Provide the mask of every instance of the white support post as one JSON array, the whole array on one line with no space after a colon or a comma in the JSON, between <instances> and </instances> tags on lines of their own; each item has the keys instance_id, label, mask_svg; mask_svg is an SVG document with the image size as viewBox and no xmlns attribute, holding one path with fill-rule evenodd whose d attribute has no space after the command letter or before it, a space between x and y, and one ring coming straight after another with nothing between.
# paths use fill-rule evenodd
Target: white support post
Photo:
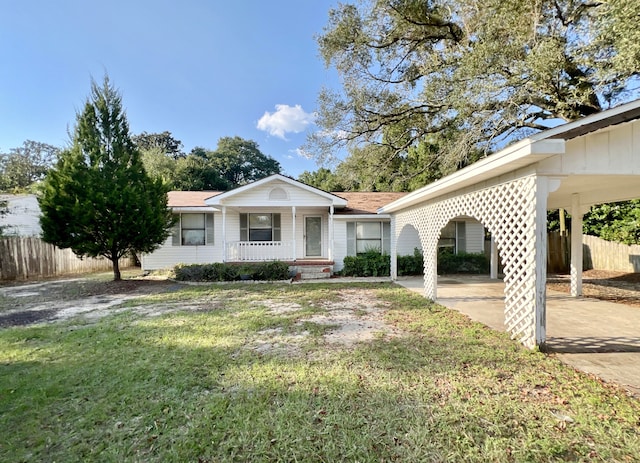
<instances>
[{"instance_id":1,"label":"white support post","mask_svg":"<svg viewBox=\"0 0 640 463\"><path fill-rule=\"evenodd\" d=\"M292 209L292 239L293 253L293 257L294 263L297 259L296 234L296 207L292 205L291 211Z\"/></svg>"},{"instance_id":2,"label":"white support post","mask_svg":"<svg viewBox=\"0 0 640 463\"><path fill-rule=\"evenodd\" d=\"M332 205L330 206L329 215L329 241L328 258L329 260L333 260L334 239L334 222L333 224L334 216L334 206Z\"/></svg>"},{"instance_id":3,"label":"white support post","mask_svg":"<svg viewBox=\"0 0 640 463\"><path fill-rule=\"evenodd\" d=\"M390 225L390 275L392 280L395 281L397 280L397 247L396 224L396 218L395 214L391 216Z\"/></svg>"},{"instance_id":4,"label":"white support post","mask_svg":"<svg viewBox=\"0 0 640 463\"><path fill-rule=\"evenodd\" d=\"M223 262L227 262L227 253L226 232L226 206L222 206L222 234L223 256Z\"/></svg>"},{"instance_id":5,"label":"white support post","mask_svg":"<svg viewBox=\"0 0 640 463\"><path fill-rule=\"evenodd\" d=\"M537 177L536 181L535 212L535 243L533 243L535 250L535 306L531 309L535 311L535 328L534 326L535 345L543 345L546 341L546 282L547 260L547 202L549 191L549 180L545 177Z\"/></svg>"},{"instance_id":6,"label":"white support post","mask_svg":"<svg viewBox=\"0 0 640 463\"><path fill-rule=\"evenodd\" d=\"M571 297L577 297L582 295L582 282L583 260L583 236L582 232L583 224L583 212L580 203L580 198L579 194L573 194L571 208L571 263L570 267L571 279Z\"/></svg>"},{"instance_id":7,"label":"white support post","mask_svg":"<svg viewBox=\"0 0 640 463\"><path fill-rule=\"evenodd\" d=\"M498 279L498 252L496 243L493 235L491 235L490 244L490 279Z\"/></svg>"},{"instance_id":8,"label":"white support post","mask_svg":"<svg viewBox=\"0 0 640 463\"><path fill-rule=\"evenodd\" d=\"M435 248L430 250L426 248L425 252L431 252L432 256L432 259L425 259L425 276L424 274L425 283L429 278L431 281L431 289L429 292L427 284L425 284L425 297L435 302L437 298L437 282L438 278L437 273L437 254L438 246L437 248L437 241L435 244ZM426 263L430 261L430 264Z\"/></svg>"}]
</instances>

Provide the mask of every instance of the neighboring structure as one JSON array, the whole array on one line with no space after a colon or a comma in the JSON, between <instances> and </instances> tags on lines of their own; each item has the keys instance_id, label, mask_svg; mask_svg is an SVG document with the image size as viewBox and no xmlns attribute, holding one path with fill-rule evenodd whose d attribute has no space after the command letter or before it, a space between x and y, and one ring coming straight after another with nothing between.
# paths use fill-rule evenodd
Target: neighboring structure
<instances>
[{"instance_id":1,"label":"neighboring structure","mask_svg":"<svg viewBox=\"0 0 640 463\"><path fill-rule=\"evenodd\" d=\"M247 262L278 260L289 262L300 271L311 270L312 276L327 276L343 268L344 257L374 248L389 254L392 248L390 218L389 214L377 214L379 208L402 197L404 193L361 192L329 193L281 175L274 175L227 192L206 192L174 191L169 193L169 207L181 217L171 236L159 250L141 257L143 269L151 270L171 267L179 263ZM482 227L476 221L475 226L459 227L454 241L469 251L482 252L484 236ZM415 248L420 248L418 234L405 236L399 244L400 254L412 254Z\"/></svg>"},{"instance_id":2,"label":"neighboring structure","mask_svg":"<svg viewBox=\"0 0 640 463\"><path fill-rule=\"evenodd\" d=\"M8 214L0 216L0 225L4 235L13 236L40 236L41 230L39 222L40 211L37 199L35 195L27 194L18 195L0 194L0 201L7 201Z\"/></svg>"},{"instance_id":3,"label":"neighboring structure","mask_svg":"<svg viewBox=\"0 0 640 463\"><path fill-rule=\"evenodd\" d=\"M492 238L492 277L497 278L498 253L504 266L505 284L505 326L512 336L531 348L546 341L546 306L547 210L565 208L571 215L571 295L581 295L582 253L582 218L591 205L640 198L640 100L592 116L548 130L514 144L480 161L382 207L378 212L392 215L392 232L391 249L392 277L396 274L395 257L401 247L402 236L418 234L425 260L425 296L435 300L437 295L437 247L442 231L451 220L473 217L487 228Z\"/></svg>"}]
</instances>

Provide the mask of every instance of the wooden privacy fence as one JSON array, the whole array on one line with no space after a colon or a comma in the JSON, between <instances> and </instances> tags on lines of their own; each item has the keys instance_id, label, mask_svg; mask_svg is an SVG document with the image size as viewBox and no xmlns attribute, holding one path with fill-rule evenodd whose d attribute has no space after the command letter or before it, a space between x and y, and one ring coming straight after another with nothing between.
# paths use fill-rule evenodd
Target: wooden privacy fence
<instances>
[{"instance_id":1,"label":"wooden privacy fence","mask_svg":"<svg viewBox=\"0 0 640 463\"><path fill-rule=\"evenodd\" d=\"M583 252L584 258L583 263L585 269L591 269L608 270L633 273L640 272L640 245L628 245L620 243L607 241L596 237L585 235L583 238Z\"/></svg>"},{"instance_id":2,"label":"wooden privacy fence","mask_svg":"<svg viewBox=\"0 0 640 463\"><path fill-rule=\"evenodd\" d=\"M589 235L583 235L583 270L592 269L616 271L634 273L640 273L640 245L628 245L609 241ZM571 246L570 235L562 235L558 232L549 232L548 237L548 271L552 273L561 273L568 272L570 267L570 252Z\"/></svg>"},{"instance_id":3,"label":"wooden privacy fence","mask_svg":"<svg viewBox=\"0 0 640 463\"><path fill-rule=\"evenodd\" d=\"M0 280L17 280L56 276L68 274L73 274L112 270L112 262L103 258L94 259L90 258L80 259L69 249L60 249L35 237L6 237L0 239ZM132 265L132 260L128 258L120 259L120 264L123 268Z\"/></svg>"}]
</instances>

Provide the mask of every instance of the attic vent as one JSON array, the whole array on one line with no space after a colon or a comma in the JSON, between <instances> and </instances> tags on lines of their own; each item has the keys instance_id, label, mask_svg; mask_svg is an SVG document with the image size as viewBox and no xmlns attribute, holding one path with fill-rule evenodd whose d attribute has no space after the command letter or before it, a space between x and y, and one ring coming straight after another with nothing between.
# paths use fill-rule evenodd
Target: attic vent
<instances>
[{"instance_id":1,"label":"attic vent","mask_svg":"<svg viewBox=\"0 0 640 463\"><path fill-rule=\"evenodd\" d=\"M269 199L272 200L287 200L288 198L288 194L283 188L277 187L271 190L269 194Z\"/></svg>"}]
</instances>

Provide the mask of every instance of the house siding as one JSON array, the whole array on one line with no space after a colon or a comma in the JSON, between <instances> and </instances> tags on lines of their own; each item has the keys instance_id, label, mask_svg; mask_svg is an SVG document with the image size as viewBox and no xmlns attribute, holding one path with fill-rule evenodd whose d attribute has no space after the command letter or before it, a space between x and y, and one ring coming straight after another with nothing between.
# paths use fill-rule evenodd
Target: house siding
<instances>
[{"instance_id":1,"label":"house siding","mask_svg":"<svg viewBox=\"0 0 640 463\"><path fill-rule=\"evenodd\" d=\"M396 242L396 252L398 256L413 255L415 248L422 250L422 245L417 231L413 230L405 230L398 238Z\"/></svg>"},{"instance_id":2,"label":"house siding","mask_svg":"<svg viewBox=\"0 0 640 463\"><path fill-rule=\"evenodd\" d=\"M343 220L334 220L334 270L338 271L342 270L344 266L343 261L347 254L347 221Z\"/></svg>"},{"instance_id":3,"label":"house siding","mask_svg":"<svg viewBox=\"0 0 640 463\"><path fill-rule=\"evenodd\" d=\"M142 270L157 270L171 268L178 264L198 264L216 262L221 262L223 256L222 233L222 217L220 213L214 213L214 244L201 246L173 246L173 236L169 236L159 249L151 253L143 254L141 260Z\"/></svg>"},{"instance_id":4,"label":"house siding","mask_svg":"<svg viewBox=\"0 0 640 463\"><path fill-rule=\"evenodd\" d=\"M173 246L171 236L165 241L161 247L152 253L144 254L141 260L143 270L156 270L170 268L178 264L196 264L218 262L224 262L224 246L222 228L223 221L221 212L215 212L214 217L214 246ZM296 245L295 252L298 259L304 258L305 247L304 236L304 216L322 216L322 256L317 258L327 258L329 249L329 223L327 211L310 208L296 208L296 230L295 237ZM261 207L257 208L243 207L242 212L280 213L281 217L281 240L289 242L293 241L293 215L290 207ZM236 210L227 210L225 218L226 224L226 230L225 239L227 243L240 241L240 212Z\"/></svg>"},{"instance_id":5,"label":"house siding","mask_svg":"<svg viewBox=\"0 0 640 463\"><path fill-rule=\"evenodd\" d=\"M231 207L260 206L290 206L303 207L308 206L312 207L323 206L329 207L331 204L331 200L310 192L281 181L276 181L256 187L223 200L225 205ZM285 191L287 195L287 199L271 199L270 194L275 188L279 188Z\"/></svg>"},{"instance_id":6,"label":"house siding","mask_svg":"<svg viewBox=\"0 0 640 463\"><path fill-rule=\"evenodd\" d=\"M473 220L465 220L466 224L466 253L484 253L484 226L480 222Z\"/></svg>"}]
</instances>

